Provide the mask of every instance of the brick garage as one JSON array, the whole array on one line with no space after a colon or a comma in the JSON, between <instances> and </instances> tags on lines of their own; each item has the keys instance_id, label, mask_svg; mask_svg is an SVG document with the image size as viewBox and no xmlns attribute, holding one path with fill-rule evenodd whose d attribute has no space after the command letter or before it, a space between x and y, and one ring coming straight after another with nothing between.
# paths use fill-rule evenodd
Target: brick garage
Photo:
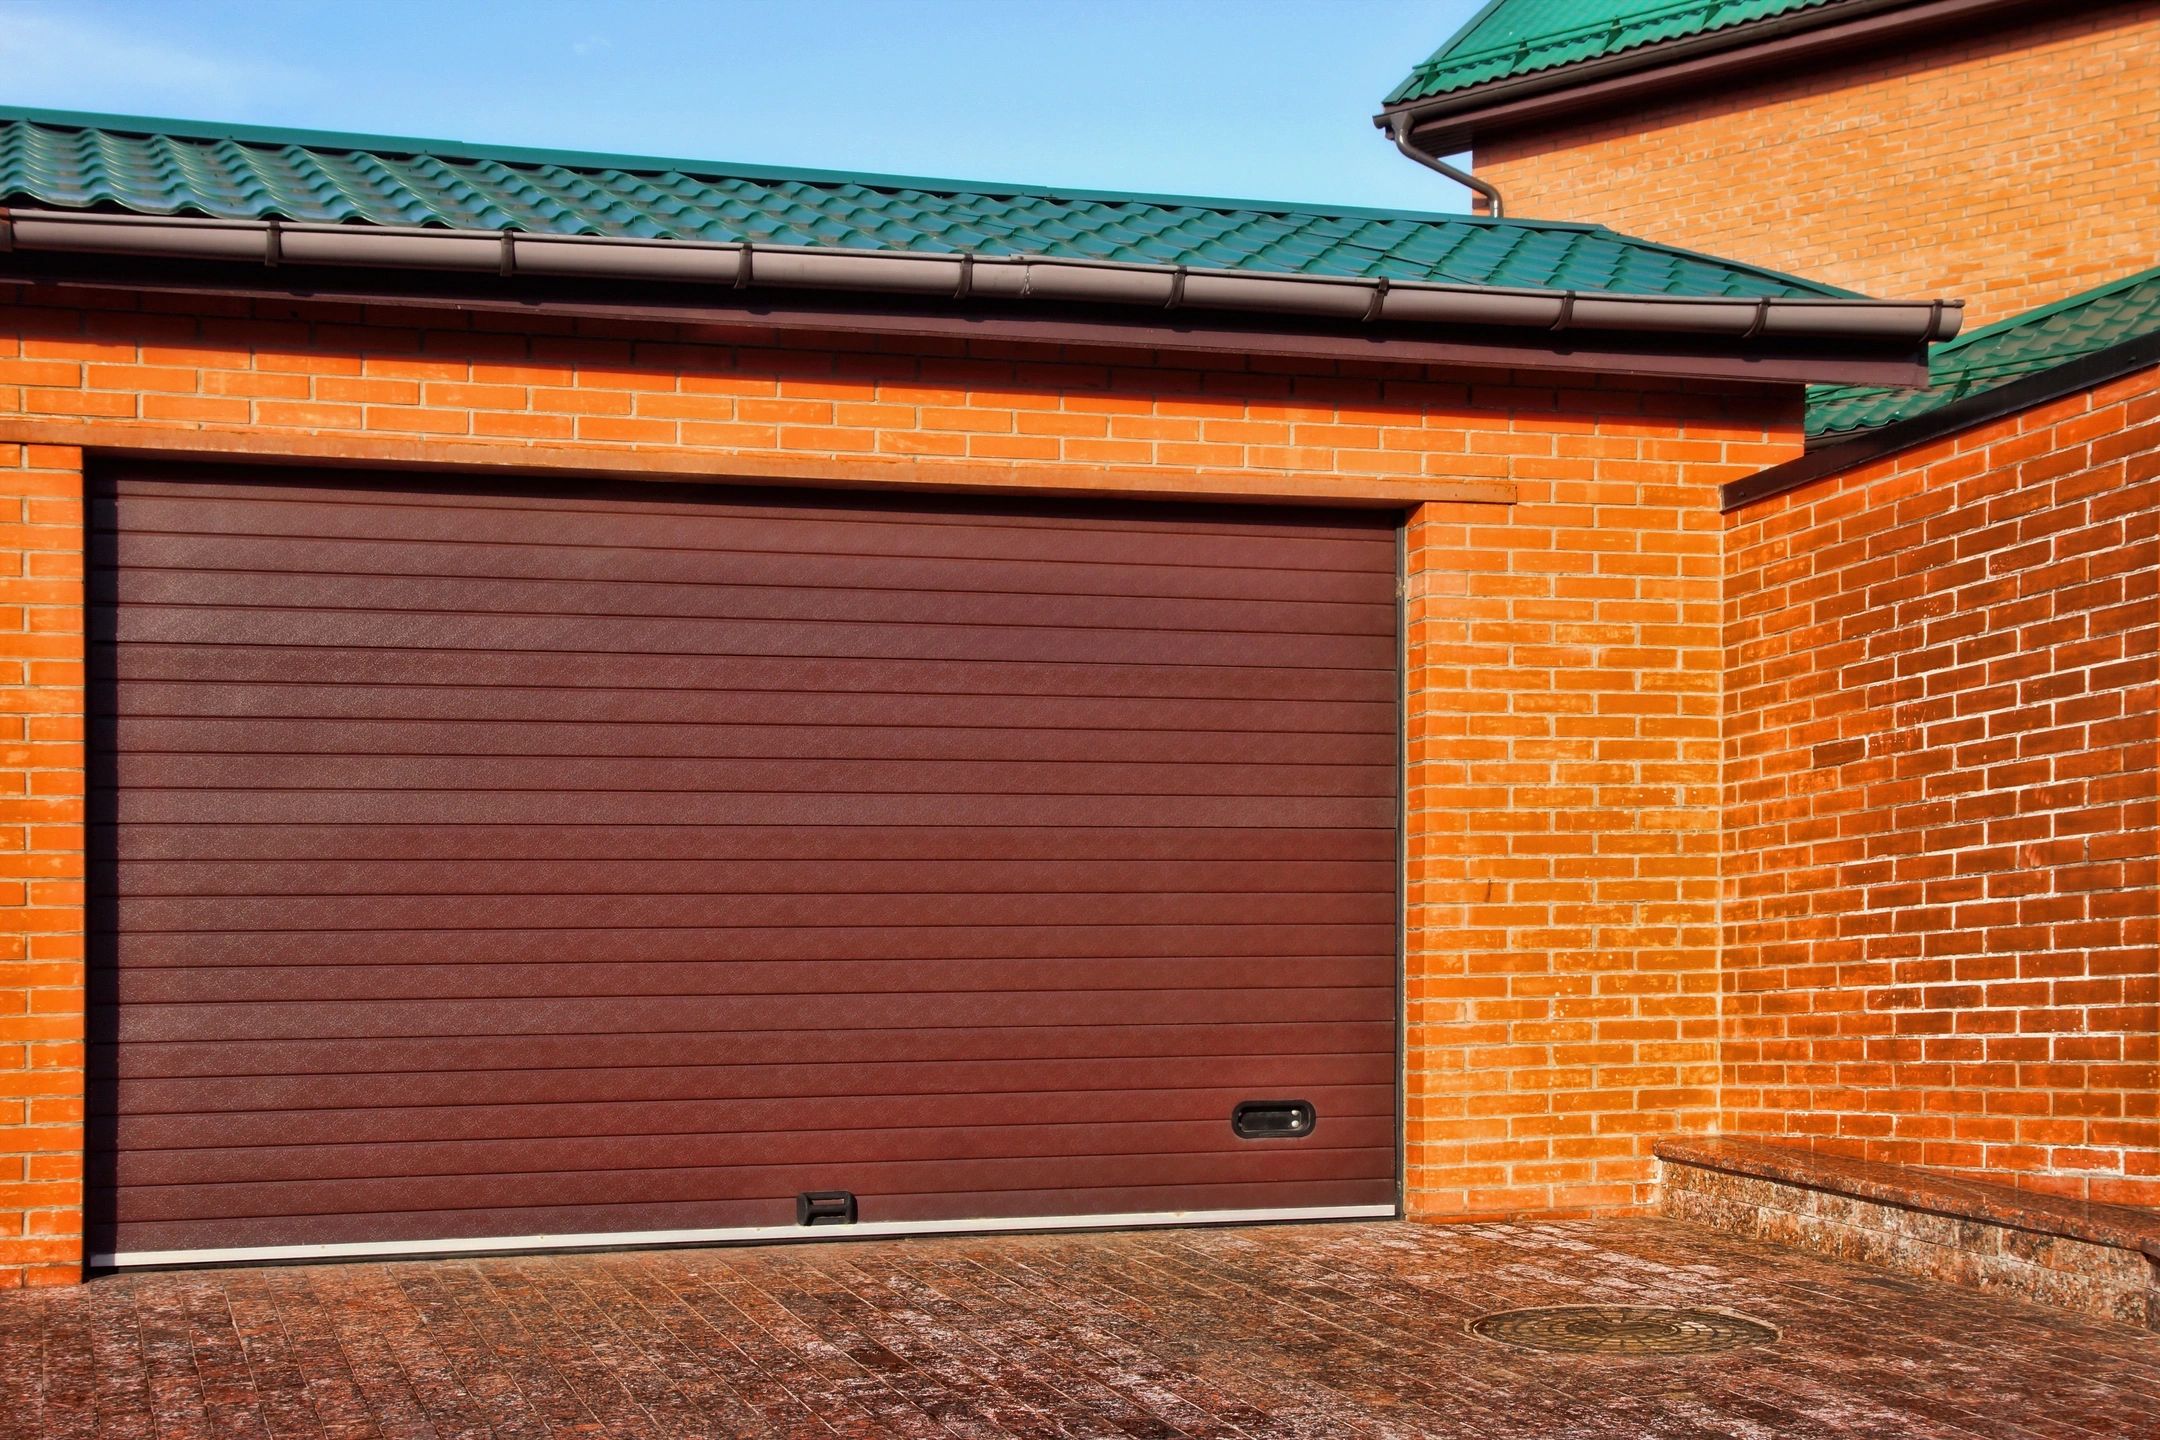
<instances>
[{"instance_id":1,"label":"brick garage","mask_svg":"<svg viewBox=\"0 0 2160 1440\"><path fill-rule=\"evenodd\" d=\"M4 1052L24 1113L0 1134L9 1192L0 1273L31 1284L73 1281L84 1263L84 481L143 458L362 470L546 487L612 480L872 487L880 492L1352 505L1403 516L1402 1208L1414 1218L1647 1210L1655 1201L1659 1142L1724 1127L1844 1145L1955 1139L1979 1150L1894 1150L1897 1158L2122 1179L2135 1174L2139 990L2000 991L1998 1009L2027 1041L2070 1010L2125 1009L2116 1062L2062 1052L2075 1073L2017 1071L2018 1091L1959 1128L1941 1107L1962 1092L1927 1068L1822 1074L1855 1048L1868 1060L1886 994L1916 1017L1946 1013L1961 933L1996 923L1949 884L1917 959L1951 956L1947 983L1893 968L1888 988L1839 1013L1842 978L1796 946L1871 938L1864 912L1841 934L1849 872L1824 880L1813 797L1873 780L1868 757L1836 748L1875 727L1868 696L1848 713L1838 641L1817 618L1869 603L1869 504L1922 504L1899 462L1728 512L1732 487L1802 457L1802 380L1919 378L1909 345L1791 348L1733 330L1757 375L1720 366L1727 340L1629 354L1551 332L1583 297L1570 295L1531 347L1481 331L1451 348L1390 331L1389 361L1355 358L1321 325L1213 344L1095 321L1091 340L880 332L867 322L644 317L414 295L338 272L351 297L276 298L258 269L176 293L163 275L54 265L10 288L0 348L0 433L20 506L17 655L20 896ZM1930 512L1915 557L1944 542L1982 589L2035 542L1990 510L2061 474L2007 449L1959 480L1980 561ZM2082 489L2076 495L2121 592L2089 607L2112 616L2135 597L2144 531ZM1415 244L1425 222L1354 216L1365 244ZM2031 625L2013 609L1988 645L2027 645ZM1954 763L1968 744L1954 703L1940 740ZM2132 907L2141 883L2126 854L2113 888ZM1786 282L1724 271L1728 295ZM1930 636L1923 616L1912 654L1973 638ZM2110 909L2118 941L2134 944L2135 917ZM2083 934L2056 937L2077 954L2108 947ZM1562 226L1539 246L1588 245ZM2025 664L2085 663L2072 648Z\"/></svg>"},{"instance_id":2,"label":"brick garage","mask_svg":"<svg viewBox=\"0 0 2160 1440\"><path fill-rule=\"evenodd\" d=\"M1790 387L1674 385L1576 375L1080 350L528 319L282 301L226 302L43 286L13 291L0 376L17 530L17 855L9 1083L28 1111L4 1133L21 1236L6 1242L11 1278L64 1283L80 1274L82 1026L81 484L84 452L434 465L535 474L728 475L915 486L1317 497L1412 507L1406 541L1410 614L1407 1210L1412 1214L1640 1208L1650 1201L1653 1141L1716 1116L1720 485L1798 452L1797 396Z\"/></svg>"}]
</instances>

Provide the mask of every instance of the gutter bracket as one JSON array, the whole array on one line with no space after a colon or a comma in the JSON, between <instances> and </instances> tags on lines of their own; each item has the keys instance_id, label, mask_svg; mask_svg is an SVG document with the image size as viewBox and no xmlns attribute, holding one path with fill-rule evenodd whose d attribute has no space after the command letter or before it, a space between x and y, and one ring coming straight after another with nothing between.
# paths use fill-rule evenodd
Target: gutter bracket
<instances>
[{"instance_id":1,"label":"gutter bracket","mask_svg":"<svg viewBox=\"0 0 2160 1440\"><path fill-rule=\"evenodd\" d=\"M1183 303L1187 274L1187 267L1181 264L1176 266L1172 276L1170 292L1163 307L1166 311L1179 308Z\"/></svg>"},{"instance_id":2,"label":"gutter bracket","mask_svg":"<svg viewBox=\"0 0 2160 1440\"><path fill-rule=\"evenodd\" d=\"M745 240L740 244L738 268L733 283L733 288L739 290L747 289L752 280L754 248L752 242Z\"/></svg>"},{"instance_id":3,"label":"gutter bracket","mask_svg":"<svg viewBox=\"0 0 2160 1440\"><path fill-rule=\"evenodd\" d=\"M1559 311L1553 323L1549 328L1549 333L1559 333L1568 329L1571 323L1573 310L1577 299L1577 292L1569 289L1563 291Z\"/></svg>"},{"instance_id":4,"label":"gutter bracket","mask_svg":"<svg viewBox=\"0 0 2160 1440\"><path fill-rule=\"evenodd\" d=\"M1760 336L1766 326L1770 308L1770 298L1766 296L1758 298L1754 315L1748 328L1743 334L1742 339L1752 340Z\"/></svg>"},{"instance_id":5,"label":"gutter bracket","mask_svg":"<svg viewBox=\"0 0 2160 1440\"><path fill-rule=\"evenodd\" d=\"M505 229L501 235L501 251L499 269L499 275L506 278L514 275L516 268L515 245L515 232Z\"/></svg>"},{"instance_id":6,"label":"gutter bracket","mask_svg":"<svg viewBox=\"0 0 2160 1440\"><path fill-rule=\"evenodd\" d=\"M1365 312L1360 323L1369 324L1378 319L1382 312L1390 287L1389 277L1383 275L1378 278Z\"/></svg>"},{"instance_id":7,"label":"gutter bracket","mask_svg":"<svg viewBox=\"0 0 2160 1440\"><path fill-rule=\"evenodd\" d=\"M973 272L975 260L974 251L962 252L959 278L952 298L957 301L968 300L972 294Z\"/></svg>"},{"instance_id":8,"label":"gutter bracket","mask_svg":"<svg viewBox=\"0 0 2160 1440\"><path fill-rule=\"evenodd\" d=\"M266 221L265 232L265 250L264 263L267 268L278 268L282 263L281 221L273 217Z\"/></svg>"},{"instance_id":9,"label":"gutter bracket","mask_svg":"<svg viewBox=\"0 0 2160 1440\"><path fill-rule=\"evenodd\" d=\"M14 251L14 224L12 216L5 207L0 207L0 254Z\"/></svg>"}]
</instances>

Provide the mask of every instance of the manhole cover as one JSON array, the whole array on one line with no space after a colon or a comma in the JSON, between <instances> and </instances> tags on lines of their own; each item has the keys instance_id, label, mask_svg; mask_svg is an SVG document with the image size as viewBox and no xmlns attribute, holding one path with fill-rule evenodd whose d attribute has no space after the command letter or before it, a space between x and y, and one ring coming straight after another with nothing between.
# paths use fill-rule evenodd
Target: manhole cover
<instances>
[{"instance_id":1,"label":"manhole cover","mask_svg":"<svg viewBox=\"0 0 2160 1440\"><path fill-rule=\"evenodd\" d=\"M1474 1335L1514 1346L1545 1351L1615 1355L1679 1355L1721 1351L1774 1341L1779 1333L1770 1326L1743 1317L1709 1310L1651 1306L1565 1306L1522 1309L1488 1314L1471 1321L1467 1328Z\"/></svg>"}]
</instances>

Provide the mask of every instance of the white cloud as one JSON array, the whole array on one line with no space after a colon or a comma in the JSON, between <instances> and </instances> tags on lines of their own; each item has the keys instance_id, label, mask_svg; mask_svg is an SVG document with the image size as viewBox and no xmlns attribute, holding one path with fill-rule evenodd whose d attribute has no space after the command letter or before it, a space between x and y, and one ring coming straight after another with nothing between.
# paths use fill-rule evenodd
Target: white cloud
<instances>
[{"instance_id":1,"label":"white cloud","mask_svg":"<svg viewBox=\"0 0 2160 1440\"><path fill-rule=\"evenodd\" d=\"M309 71L272 60L198 50L143 30L127 29L93 17L36 10L19 2L0 5L0 95L7 104L134 113L163 113L215 119L240 118L317 83Z\"/></svg>"}]
</instances>

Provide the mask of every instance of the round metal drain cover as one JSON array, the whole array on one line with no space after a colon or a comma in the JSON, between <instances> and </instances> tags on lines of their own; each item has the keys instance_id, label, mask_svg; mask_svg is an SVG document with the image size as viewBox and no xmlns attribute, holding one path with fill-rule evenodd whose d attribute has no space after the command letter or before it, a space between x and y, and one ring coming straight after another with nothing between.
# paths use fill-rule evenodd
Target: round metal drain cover
<instances>
[{"instance_id":1,"label":"round metal drain cover","mask_svg":"<svg viewBox=\"0 0 2160 1440\"><path fill-rule=\"evenodd\" d=\"M1778 1332L1771 1326L1740 1316L1709 1310L1654 1306L1558 1306L1489 1313L1470 1322L1467 1328L1474 1335L1514 1346L1545 1351L1609 1355L1687 1355L1729 1350L1777 1340Z\"/></svg>"}]
</instances>

